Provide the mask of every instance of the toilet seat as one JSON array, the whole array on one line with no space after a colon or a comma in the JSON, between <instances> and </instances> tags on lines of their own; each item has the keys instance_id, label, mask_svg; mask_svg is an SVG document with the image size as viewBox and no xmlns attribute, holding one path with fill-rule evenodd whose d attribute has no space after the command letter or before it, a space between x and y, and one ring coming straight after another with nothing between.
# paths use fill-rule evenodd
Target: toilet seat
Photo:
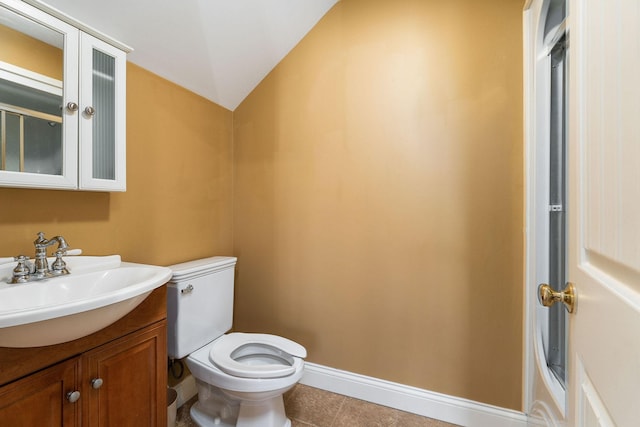
<instances>
[{"instance_id":1,"label":"toilet seat","mask_svg":"<svg viewBox=\"0 0 640 427\"><path fill-rule=\"evenodd\" d=\"M244 333L230 333L219 338L212 344L209 354L210 361L226 374L242 378L278 378L292 375L296 369L295 358L306 358L306 349L299 344L279 336L266 334Z\"/></svg>"}]
</instances>

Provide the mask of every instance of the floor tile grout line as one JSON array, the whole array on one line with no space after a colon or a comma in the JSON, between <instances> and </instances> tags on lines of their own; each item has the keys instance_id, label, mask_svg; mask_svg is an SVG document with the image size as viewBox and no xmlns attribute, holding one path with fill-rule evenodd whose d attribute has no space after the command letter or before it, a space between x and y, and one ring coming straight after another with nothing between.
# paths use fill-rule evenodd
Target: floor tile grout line
<instances>
[{"instance_id":1,"label":"floor tile grout line","mask_svg":"<svg viewBox=\"0 0 640 427\"><path fill-rule=\"evenodd\" d=\"M348 397L343 395L342 398L342 400L338 409L338 411L336 411L336 413L328 426L328 427L332 427L335 425L336 421L341 413L341 412L343 409L348 398Z\"/></svg>"},{"instance_id":2,"label":"floor tile grout line","mask_svg":"<svg viewBox=\"0 0 640 427\"><path fill-rule=\"evenodd\" d=\"M300 423L304 425L304 426L315 427L320 427L313 423L301 420L297 418L291 418L292 422L294 420L297 422L295 423Z\"/></svg>"}]
</instances>

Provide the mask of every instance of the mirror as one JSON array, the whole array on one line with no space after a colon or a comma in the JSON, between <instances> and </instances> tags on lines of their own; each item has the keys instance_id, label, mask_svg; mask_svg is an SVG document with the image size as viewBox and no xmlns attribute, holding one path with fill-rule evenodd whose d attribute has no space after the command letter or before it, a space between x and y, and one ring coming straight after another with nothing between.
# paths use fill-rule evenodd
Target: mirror
<instances>
[{"instance_id":1,"label":"mirror","mask_svg":"<svg viewBox=\"0 0 640 427\"><path fill-rule=\"evenodd\" d=\"M63 120L62 109L63 105L64 35L46 26L0 6L0 170L55 175L62 175L63 134L62 130Z\"/></svg>"}]
</instances>

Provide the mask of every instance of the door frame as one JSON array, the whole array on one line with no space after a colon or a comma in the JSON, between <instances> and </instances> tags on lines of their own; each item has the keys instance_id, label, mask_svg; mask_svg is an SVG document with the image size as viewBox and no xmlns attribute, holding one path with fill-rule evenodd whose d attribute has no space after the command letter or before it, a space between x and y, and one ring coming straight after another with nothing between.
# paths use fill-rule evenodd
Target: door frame
<instances>
[{"instance_id":1,"label":"door frame","mask_svg":"<svg viewBox=\"0 0 640 427\"><path fill-rule=\"evenodd\" d=\"M550 0L527 0L524 7L523 18L524 131L525 225L524 351L523 394L523 411L527 414L530 424L542 423L549 426L562 425L566 415L567 392L547 367L543 349L542 327L546 326L546 311L538 302L537 293L539 272L548 267L548 259L541 250L548 239L548 217L545 212L549 205L548 200L549 172L549 152L547 148L550 131L550 50L562 34L569 30L561 26L550 39L543 40L545 19Z\"/></svg>"}]
</instances>

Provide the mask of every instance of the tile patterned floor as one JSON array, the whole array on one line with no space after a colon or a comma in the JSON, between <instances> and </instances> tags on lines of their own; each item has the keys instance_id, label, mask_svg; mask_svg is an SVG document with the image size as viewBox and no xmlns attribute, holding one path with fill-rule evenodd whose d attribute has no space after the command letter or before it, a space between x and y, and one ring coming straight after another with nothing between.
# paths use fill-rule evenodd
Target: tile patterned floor
<instances>
[{"instance_id":1,"label":"tile patterned floor","mask_svg":"<svg viewBox=\"0 0 640 427\"><path fill-rule=\"evenodd\" d=\"M303 385L298 383L293 389L286 393L284 397L286 414L292 420L292 427L456 427L451 424L401 411ZM176 427L198 427L189 417L189 408L196 401L195 397L178 409L176 421Z\"/></svg>"}]
</instances>

